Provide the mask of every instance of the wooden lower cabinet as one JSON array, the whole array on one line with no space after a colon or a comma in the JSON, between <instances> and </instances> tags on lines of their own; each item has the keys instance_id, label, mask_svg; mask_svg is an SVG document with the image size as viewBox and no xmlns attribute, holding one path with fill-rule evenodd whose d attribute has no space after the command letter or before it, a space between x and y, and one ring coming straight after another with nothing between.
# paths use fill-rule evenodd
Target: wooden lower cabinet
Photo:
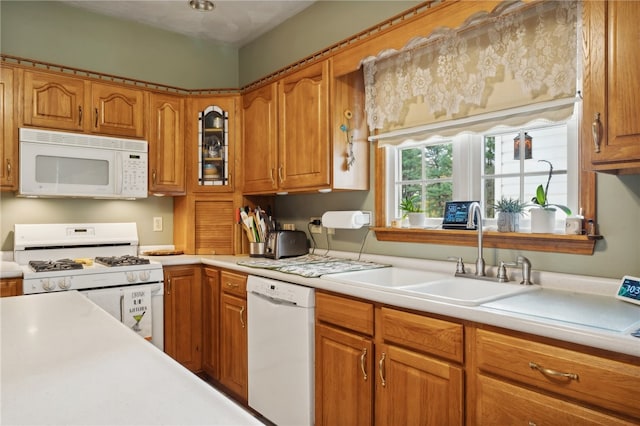
<instances>
[{"instance_id":1,"label":"wooden lower cabinet","mask_svg":"<svg viewBox=\"0 0 640 426\"><path fill-rule=\"evenodd\" d=\"M460 346L453 352L462 354L462 325L400 310L375 306L371 303L321 292L316 292L316 425L354 424L361 425L463 425L463 368L430 352L428 342L436 347ZM392 342L407 339L408 345L401 346ZM406 324L398 328L397 324ZM395 324L384 324L391 321Z\"/></svg>"},{"instance_id":2,"label":"wooden lower cabinet","mask_svg":"<svg viewBox=\"0 0 640 426\"><path fill-rule=\"evenodd\" d=\"M468 332L476 337L470 338L470 361L468 366L474 384L470 390L468 411L473 412L470 424L595 425L640 424L640 407L636 397L640 383L640 363L637 358L620 360L595 355L586 350L575 350L557 346L551 341L520 333L479 329Z\"/></svg>"},{"instance_id":3,"label":"wooden lower cabinet","mask_svg":"<svg viewBox=\"0 0 640 426\"><path fill-rule=\"evenodd\" d=\"M220 353L220 373L219 382L243 402L248 401L248 352L247 329L246 275L223 270L220 274L221 281L220 326L220 339L219 343Z\"/></svg>"},{"instance_id":4,"label":"wooden lower cabinet","mask_svg":"<svg viewBox=\"0 0 640 426\"><path fill-rule=\"evenodd\" d=\"M165 352L177 361L192 371L200 371L202 366L202 335L201 266L199 265L171 266L164 267L164 338Z\"/></svg>"},{"instance_id":5,"label":"wooden lower cabinet","mask_svg":"<svg viewBox=\"0 0 640 426\"><path fill-rule=\"evenodd\" d=\"M5 278L0 280L0 297L5 297L22 295L23 291L22 286L22 278Z\"/></svg>"},{"instance_id":6,"label":"wooden lower cabinet","mask_svg":"<svg viewBox=\"0 0 640 426\"><path fill-rule=\"evenodd\" d=\"M219 341L220 319L220 270L210 267L204 267L202 270L202 326L202 369L207 375L215 380L219 380L220 363L219 360Z\"/></svg>"}]
</instances>

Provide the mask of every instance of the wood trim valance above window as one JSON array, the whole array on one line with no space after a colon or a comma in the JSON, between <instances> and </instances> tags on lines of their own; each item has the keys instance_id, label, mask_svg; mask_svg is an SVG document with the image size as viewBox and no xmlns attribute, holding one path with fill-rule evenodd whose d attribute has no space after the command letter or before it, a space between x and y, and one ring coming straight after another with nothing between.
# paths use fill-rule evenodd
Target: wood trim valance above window
<instances>
[{"instance_id":1,"label":"wood trim valance above window","mask_svg":"<svg viewBox=\"0 0 640 426\"><path fill-rule=\"evenodd\" d=\"M475 116L504 112L510 125L523 125L535 118L544 118L553 121L566 120L573 112L573 102L535 112L535 117L525 107L533 104L542 105L551 101L575 97L577 89L577 45L579 1L545 1L531 4L505 2L492 13L471 18L460 28L439 30L426 37L412 42L400 52L385 52L364 62L366 105L367 118L371 133L387 133L403 129L425 126L439 129L432 134L447 136L466 130L481 131L490 129L498 121L481 120L471 129L462 121L460 126L443 124ZM521 108L521 114L508 113Z\"/></svg>"}]
</instances>

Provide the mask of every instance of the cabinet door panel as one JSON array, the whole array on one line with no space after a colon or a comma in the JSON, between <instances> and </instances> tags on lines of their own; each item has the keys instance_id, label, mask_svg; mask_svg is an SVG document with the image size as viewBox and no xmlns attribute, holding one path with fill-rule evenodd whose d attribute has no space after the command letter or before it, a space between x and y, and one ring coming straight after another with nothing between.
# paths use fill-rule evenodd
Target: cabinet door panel
<instances>
[{"instance_id":1,"label":"cabinet door panel","mask_svg":"<svg viewBox=\"0 0 640 426\"><path fill-rule=\"evenodd\" d=\"M18 144L14 119L14 103L13 90L15 78L13 69L4 67L0 69L0 136L2 139L0 142L0 188L3 190L13 190L17 188L17 144Z\"/></svg>"},{"instance_id":2,"label":"cabinet door panel","mask_svg":"<svg viewBox=\"0 0 640 426\"><path fill-rule=\"evenodd\" d=\"M246 306L246 300L238 297L223 293L221 306L220 319L221 326L220 335L220 382L244 401L246 401L248 396L247 384L248 382L248 357L247 353L248 349L246 323L247 317Z\"/></svg>"},{"instance_id":3,"label":"cabinet door panel","mask_svg":"<svg viewBox=\"0 0 640 426\"><path fill-rule=\"evenodd\" d=\"M256 193L272 191L277 188L277 87L275 83L249 93L243 96L243 151L242 155L244 180L243 193Z\"/></svg>"},{"instance_id":4,"label":"cabinet door panel","mask_svg":"<svg viewBox=\"0 0 640 426\"><path fill-rule=\"evenodd\" d=\"M214 268L206 267L203 270L202 282L203 328L203 370L211 377L217 380L219 379L219 340L220 318L220 271Z\"/></svg>"},{"instance_id":5,"label":"cabinet door panel","mask_svg":"<svg viewBox=\"0 0 640 426\"><path fill-rule=\"evenodd\" d=\"M283 189L316 188L325 188L330 186L329 148L330 144L328 135L329 123L329 63L326 61L307 70L301 75L295 74L278 82L279 106L279 163L278 172L279 186Z\"/></svg>"},{"instance_id":6,"label":"cabinet door panel","mask_svg":"<svg viewBox=\"0 0 640 426\"><path fill-rule=\"evenodd\" d=\"M320 324L316 328L316 376L315 381L316 397L316 425L372 425L372 421L374 376L373 342L369 339Z\"/></svg>"},{"instance_id":7,"label":"cabinet door panel","mask_svg":"<svg viewBox=\"0 0 640 426\"><path fill-rule=\"evenodd\" d=\"M183 194L185 190L184 134L183 127L184 113L184 101L182 97L159 94L151 95L149 150L149 166L151 178L150 187L150 192L177 194Z\"/></svg>"},{"instance_id":8,"label":"cabinet door panel","mask_svg":"<svg viewBox=\"0 0 640 426\"><path fill-rule=\"evenodd\" d=\"M88 116L89 112L84 109L84 99L85 83L82 79L29 71L24 71L23 78L24 91L23 96L23 122L27 125L74 131L83 131L85 120L91 120Z\"/></svg>"},{"instance_id":9,"label":"cabinet door panel","mask_svg":"<svg viewBox=\"0 0 640 426\"><path fill-rule=\"evenodd\" d=\"M387 345L376 345L376 351L379 370L376 380L376 425L461 425L463 418L463 374L461 369L444 362L433 359L418 353Z\"/></svg>"},{"instance_id":10,"label":"cabinet door panel","mask_svg":"<svg viewBox=\"0 0 640 426\"><path fill-rule=\"evenodd\" d=\"M93 131L104 134L137 137L144 138L144 93L140 90L96 83L92 83L91 89L92 97L92 127Z\"/></svg>"}]
</instances>

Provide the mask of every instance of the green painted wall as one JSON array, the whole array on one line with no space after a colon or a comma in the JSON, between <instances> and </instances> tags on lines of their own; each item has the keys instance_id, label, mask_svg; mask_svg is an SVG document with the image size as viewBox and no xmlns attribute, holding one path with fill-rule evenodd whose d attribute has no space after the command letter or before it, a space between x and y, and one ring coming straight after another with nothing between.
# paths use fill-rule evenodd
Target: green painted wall
<instances>
[{"instance_id":1,"label":"green painted wall","mask_svg":"<svg viewBox=\"0 0 640 426\"><path fill-rule=\"evenodd\" d=\"M329 1L323 0L317 2L254 41L240 48L240 84L244 86L281 68L349 37L419 4L419 1Z\"/></svg>"},{"instance_id":2,"label":"green painted wall","mask_svg":"<svg viewBox=\"0 0 640 426\"><path fill-rule=\"evenodd\" d=\"M190 89L201 88L238 88L238 50L224 45L198 40L152 27L97 14L54 1L13 1L1 0L0 45L1 53L94 71Z\"/></svg>"}]
</instances>

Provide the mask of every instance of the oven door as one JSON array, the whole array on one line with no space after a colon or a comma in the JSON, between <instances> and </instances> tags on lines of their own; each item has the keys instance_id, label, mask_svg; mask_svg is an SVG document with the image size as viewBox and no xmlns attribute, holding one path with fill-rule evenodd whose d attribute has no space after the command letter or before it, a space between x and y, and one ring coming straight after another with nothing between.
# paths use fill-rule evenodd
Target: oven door
<instances>
[{"instance_id":1,"label":"oven door","mask_svg":"<svg viewBox=\"0 0 640 426\"><path fill-rule=\"evenodd\" d=\"M150 337L150 341L159 349L164 350L164 344L163 283L155 283L117 287L113 287L81 291L81 293L126 326L144 338ZM135 321L133 315L128 313L137 309L137 303L141 306ZM131 301L131 297L136 297L136 301ZM149 298L148 302L145 297Z\"/></svg>"}]
</instances>

